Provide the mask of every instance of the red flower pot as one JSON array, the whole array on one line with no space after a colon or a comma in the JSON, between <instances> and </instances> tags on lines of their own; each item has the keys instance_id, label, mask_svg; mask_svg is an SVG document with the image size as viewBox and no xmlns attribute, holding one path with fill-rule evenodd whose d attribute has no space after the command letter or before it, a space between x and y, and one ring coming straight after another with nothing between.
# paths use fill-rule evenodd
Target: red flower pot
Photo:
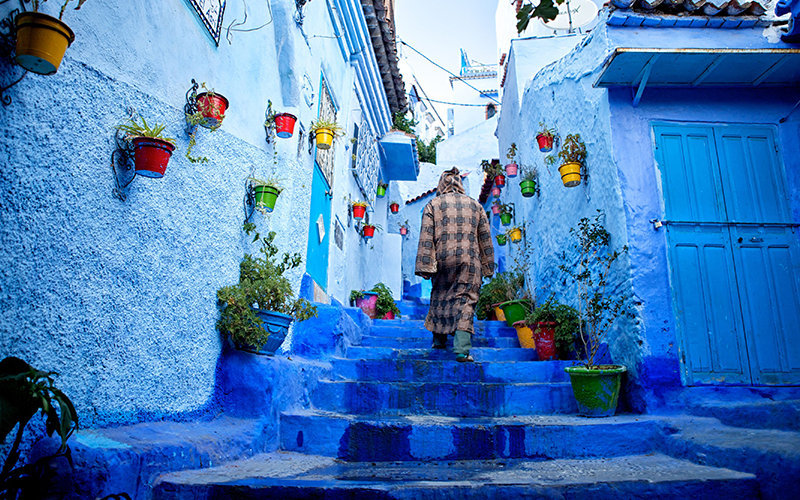
<instances>
[{"instance_id":1,"label":"red flower pot","mask_svg":"<svg viewBox=\"0 0 800 500\"><path fill-rule=\"evenodd\" d=\"M352 210L354 219L362 219L364 216L366 210L366 206L358 205L353 205Z\"/></svg>"},{"instance_id":2,"label":"red flower pot","mask_svg":"<svg viewBox=\"0 0 800 500\"><path fill-rule=\"evenodd\" d=\"M536 138L540 152L548 152L552 150L553 146L553 136L541 134L537 134Z\"/></svg>"},{"instance_id":3,"label":"red flower pot","mask_svg":"<svg viewBox=\"0 0 800 500\"><path fill-rule=\"evenodd\" d=\"M500 187L505 185L505 176L501 174L500 174L496 176L495 177L494 181L496 186Z\"/></svg>"},{"instance_id":4,"label":"red flower pot","mask_svg":"<svg viewBox=\"0 0 800 500\"><path fill-rule=\"evenodd\" d=\"M223 96L219 94L212 94L204 92L196 96L197 109L202 115L204 119L199 124L207 128L213 128L221 125L224 116L229 104L228 100Z\"/></svg>"},{"instance_id":5,"label":"red flower pot","mask_svg":"<svg viewBox=\"0 0 800 500\"><path fill-rule=\"evenodd\" d=\"M146 137L137 137L131 140L134 148L135 168L137 175L153 178L159 178L163 177L169 160L176 146L171 143L160 139Z\"/></svg>"},{"instance_id":6,"label":"red flower pot","mask_svg":"<svg viewBox=\"0 0 800 500\"><path fill-rule=\"evenodd\" d=\"M406 235L408 231L408 228L404 227L401 227L400 230L400 234L402 235Z\"/></svg>"},{"instance_id":7,"label":"red flower pot","mask_svg":"<svg viewBox=\"0 0 800 500\"><path fill-rule=\"evenodd\" d=\"M518 172L518 168L517 164L512 162L513 163L510 163L505 166L506 176L510 178L516 177Z\"/></svg>"},{"instance_id":8,"label":"red flower pot","mask_svg":"<svg viewBox=\"0 0 800 500\"><path fill-rule=\"evenodd\" d=\"M395 319L395 315L394 315L393 311L388 311L383 317L382 319L387 320L391 320Z\"/></svg>"},{"instance_id":9,"label":"red flower pot","mask_svg":"<svg viewBox=\"0 0 800 500\"><path fill-rule=\"evenodd\" d=\"M355 300L356 307L359 307L369 318L374 319L376 318L376 310L375 312L377 301L377 293L373 292L363 292L363 297Z\"/></svg>"},{"instance_id":10,"label":"red flower pot","mask_svg":"<svg viewBox=\"0 0 800 500\"><path fill-rule=\"evenodd\" d=\"M369 225L364 225L363 230L363 236L368 239L373 237L374 235L375 230L375 226Z\"/></svg>"},{"instance_id":11,"label":"red flower pot","mask_svg":"<svg viewBox=\"0 0 800 500\"><path fill-rule=\"evenodd\" d=\"M549 360L554 359L556 354L555 343L555 328L558 323L552 322L537 322L534 331L534 339L539 360Z\"/></svg>"},{"instance_id":12,"label":"red flower pot","mask_svg":"<svg viewBox=\"0 0 800 500\"><path fill-rule=\"evenodd\" d=\"M390 209L391 213L395 214L399 212L399 204L395 203L391 203L393 204L390 204Z\"/></svg>"},{"instance_id":13,"label":"red flower pot","mask_svg":"<svg viewBox=\"0 0 800 500\"><path fill-rule=\"evenodd\" d=\"M288 138L293 135L293 131L296 121L296 116L288 113L280 113L275 115L274 119L275 123L277 136L281 138Z\"/></svg>"},{"instance_id":14,"label":"red flower pot","mask_svg":"<svg viewBox=\"0 0 800 500\"><path fill-rule=\"evenodd\" d=\"M491 189L491 194L496 198L498 198L499 197L501 193L501 189L497 186L496 186Z\"/></svg>"},{"instance_id":15,"label":"red flower pot","mask_svg":"<svg viewBox=\"0 0 800 500\"><path fill-rule=\"evenodd\" d=\"M495 204L494 204L491 206L492 212L494 215L499 215L500 213L500 206Z\"/></svg>"}]
</instances>

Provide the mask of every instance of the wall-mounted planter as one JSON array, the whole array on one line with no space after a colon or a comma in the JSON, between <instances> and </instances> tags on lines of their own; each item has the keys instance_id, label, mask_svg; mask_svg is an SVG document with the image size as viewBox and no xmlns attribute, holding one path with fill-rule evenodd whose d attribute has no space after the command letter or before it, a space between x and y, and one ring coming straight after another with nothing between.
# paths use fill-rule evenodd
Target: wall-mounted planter
<instances>
[{"instance_id":1,"label":"wall-mounted planter","mask_svg":"<svg viewBox=\"0 0 800 500\"><path fill-rule=\"evenodd\" d=\"M496 176L495 175L494 181L495 185L499 187L501 187L505 185L505 176L501 174L500 174Z\"/></svg>"},{"instance_id":2,"label":"wall-mounted planter","mask_svg":"<svg viewBox=\"0 0 800 500\"><path fill-rule=\"evenodd\" d=\"M407 235L408 231L408 228L406 227L400 227L399 231L401 235Z\"/></svg>"},{"instance_id":3,"label":"wall-mounted planter","mask_svg":"<svg viewBox=\"0 0 800 500\"><path fill-rule=\"evenodd\" d=\"M253 189L254 191L256 206L267 212L271 212L273 211L278 197L280 193L279 189L273 186L267 185L256 185Z\"/></svg>"},{"instance_id":4,"label":"wall-mounted planter","mask_svg":"<svg viewBox=\"0 0 800 500\"><path fill-rule=\"evenodd\" d=\"M491 207L492 213L495 215L500 215L500 206L496 204L493 204Z\"/></svg>"},{"instance_id":5,"label":"wall-mounted planter","mask_svg":"<svg viewBox=\"0 0 800 500\"><path fill-rule=\"evenodd\" d=\"M226 112L229 106L228 100L220 94L208 92L203 92L196 95L196 100L197 110L201 113L203 118L199 124L206 128L216 128L220 126L224 118Z\"/></svg>"},{"instance_id":6,"label":"wall-mounted planter","mask_svg":"<svg viewBox=\"0 0 800 500\"><path fill-rule=\"evenodd\" d=\"M501 194L501 190L498 186L494 186L491 190L492 197L499 198Z\"/></svg>"},{"instance_id":7,"label":"wall-mounted planter","mask_svg":"<svg viewBox=\"0 0 800 500\"><path fill-rule=\"evenodd\" d=\"M289 113L279 113L274 116L274 118L276 129L276 135L281 138L289 138L292 136L296 121L296 116Z\"/></svg>"},{"instance_id":8,"label":"wall-mounted planter","mask_svg":"<svg viewBox=\"0 0 800 500\"><path fill-rule=\"evenodd\" d=\"M561 176L562 182L565 187L573 187L578 186L581 182L581 163L570 162L564 164L559 167L559 172Z\"/></svg>"},{"instance_id":9,"label":"wall-mounted planter","mask_svg":"<svg viewBox=\"0 0 800 500\"><path fill-rule=\"evenodd\" d=\"M399 212L399 204L397 203L391 203L389 208L390 208L391 213L395 214Z\"/></svg>"},{"instance_id":10,"label":"wall-mounted planter","mask_svg":"<svg viewBox=\"0 0 800 500\"><path fill-rule=\"evenodd\" d=\"M499 234L495 236L497 237L496 238L499 246L503 246L506 245L507 241L507 236L504 234Z\"/></svg>"},{"instance_id":11,"label":"wall-mounted planter","mask_svg":"<svg viewBox=\"0 0 800 500\"><path fill-rule=\"evenodd\" d=\"M354 218L358 220L360 220L364 217L366 210L366 205L359 204L356 204L352 205L352 213Z\"/></svg>"},{"instance_id":12,"label":"wall-mounted planter","mask_svg":"<svg viewBox=\"0 0 800 500\"><path fill-rule=\"evenodd\" d=\"M521 192L524 197L531 197L535 195L536 191L536 181L525 180L520 182L520 186Z\"/></svg>"},{"instance_id":13,"label":"wall-mounted planter","mask_svg":"<svg viewBox=\"0 0 800 500\"><path fill-rule=\"evenodd\" d=\"M521 229L517 227L509 231L509 239L514 243L518 243L522 238L522 233Z\"/></svg>"},{"instance_id":14,"label":"wall-mounted planter","mask_svg":"<svg viewBox=\"0 0 800 500\"><path fill-rule=\"evenodd\" d=\"M63 22L53 17L36 12L22 12L16 18L17 39L15 61L26 70L39 74L49 75L57 72L66 50L75 38L73 31Z\"/></svg>"},{"instance_id":15,"label":"wall-mounted planter","mask_svg":"<svg viewBox=\"0 0 800 500\"><path fill-rule=\"evenodd\" d=\"M385 196L386 192L386 185L381 183L379 183L377 187L376 194L377 198L382 198Z\"/></svg>"},{"instance_id":16,"label":"wall-mounted planter","mask_svg":"<svg viewBox=\"0 0 800 500\"><path fill-rule=\"evenodd\" d=\"M536 139L540 152L550 152L553 148L554 136L547 134L541 134L541 133L536 136Z\"/></svg>"},{"instance_id":17,"label":"wall-mounted planter","mask_svg":"<svg viewBox=\"0 0 800 500\"><path fill-rule=\"evenodd\" d=\"M505 213L500 214L500 218L501 222L504 226L506 226L510 225L512 218L512 214L507 212Z\"/></svg>"},{"instance_id":18,"label":"wall-mounted planter","mask_svg":"<svg viewBox=\"0 0 800 500\"><path fill-rule=\"evenodd\" d=\"M518 167L516 163L513 162L508 164L505 167L506 176L510 178L516 177L518 173Z\"/></svg>"},{"instance_id":19,"label":"wall-mounted planter","mask_svg":"<svg viewBox=\"0 0 800 500\"><path fill-rule=\"evenodd\" d=\"M368 224L364 224L362 232L364 238L369 239L373 237L375 232L376 226Z\"/></svg>"},{"instance_id":20,"label":"wall-mounted planter","mask_svg":"<svg viewBox=\"0 0 800 500\"><path fill-rule=\"evenodd\" d=\"M323 150L327 150L331 148L334 138L334 133L332 130L325 128L320 128L315 131L316 144L317 148Z\"/></svg>"},{"instance_id":21,"label":"wall-mounted planter","mask_svg":"<svg viewBox=\"0 0 800 500\"><path fill-rule=\"evenodd\" d=\"M136 137L131 140L134 150L135 166L136 174L152 178L160 178L164 176L171 155L175 148L174 144L160 139L147 137Z\"/></svg>"},{"instance_id":22,"label":"wall-mounted planter","mask_svg":"<svg viewBox=\"0 0 800 500\"><path fill-rule=\"evenodd\" d=\"M555 339L555 328L558 324L554 322L537 322L533 333L533 337L536 344L537 353L540 361L555 359L556 354Z\"/></svg>"}]
</instances>

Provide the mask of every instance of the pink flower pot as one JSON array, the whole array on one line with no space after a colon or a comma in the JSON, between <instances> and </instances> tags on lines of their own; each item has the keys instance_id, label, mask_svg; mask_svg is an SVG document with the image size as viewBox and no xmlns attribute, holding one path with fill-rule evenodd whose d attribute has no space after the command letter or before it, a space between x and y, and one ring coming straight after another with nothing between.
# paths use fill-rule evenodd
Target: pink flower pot
<instances>
[{"instance_id":1,"label":"pink flower pot","mask_svg":"<svg viewBox=\"0 0 800 500\"><path fill-rule=\"evenodd\" d=\"M512 162L513 163L510 163L505 166L506 176L510 178L516 177L518 172L518 168L517 164Z\"/></svg>"}]
</instances>

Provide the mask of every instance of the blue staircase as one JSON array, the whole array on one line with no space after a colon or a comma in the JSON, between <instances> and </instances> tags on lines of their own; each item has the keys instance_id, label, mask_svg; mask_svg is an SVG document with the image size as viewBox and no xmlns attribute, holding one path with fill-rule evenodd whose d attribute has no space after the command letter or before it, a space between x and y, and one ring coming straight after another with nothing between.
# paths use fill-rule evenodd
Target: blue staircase
<instances>
[{"instance_id":1,"label":"blue staircase","mask_svg":"<svg viewBox=\"0 0 800 500\"><path fill-rule=\"evenodd\" d=\"M592 420L575 416L575 405L563 361L537 361L536 352L519 347L514 330L499 322L477 322L473 343L475 363L457 363L452 352L430 349L431 337L420 319L425 312L417 303L400 303L408 319L372 322L357 345L348 346L342 356L331 359L330 368L309 394L307 407L284 412L280 415L279 450L209 468L167 473L158 478L152 493L156 499L213 498L588 498L779 498L800 484L800 433L784 430L762 430L757 446L749 428L727 426L706 415L620 415Z\"/></svg>"}]
</instances>

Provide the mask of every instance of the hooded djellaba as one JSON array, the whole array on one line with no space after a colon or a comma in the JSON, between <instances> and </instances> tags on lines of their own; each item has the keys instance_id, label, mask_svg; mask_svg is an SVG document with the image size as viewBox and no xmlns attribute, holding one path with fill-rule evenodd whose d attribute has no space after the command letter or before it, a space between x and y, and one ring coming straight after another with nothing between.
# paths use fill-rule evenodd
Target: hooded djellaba
<instances>
[{"instance_id":1,"label":"hooded djellaba","mask_svg":"<svg viewBox=\"0 0 800 500\"><path fill-rule=\"evenodd\" d=\"M481 205L474 199L466 195L458 169L454 167L442 173L438 184L436 197L427 204L423 211L414 274L433 280L429 311L424 326L433 333L436 347L436 338L445 335L452 335L458 330L471 334L473 330L473 318L483 277L491 277L494 269L494 255L489 222Z\"/></svg>"}]
</instances>

